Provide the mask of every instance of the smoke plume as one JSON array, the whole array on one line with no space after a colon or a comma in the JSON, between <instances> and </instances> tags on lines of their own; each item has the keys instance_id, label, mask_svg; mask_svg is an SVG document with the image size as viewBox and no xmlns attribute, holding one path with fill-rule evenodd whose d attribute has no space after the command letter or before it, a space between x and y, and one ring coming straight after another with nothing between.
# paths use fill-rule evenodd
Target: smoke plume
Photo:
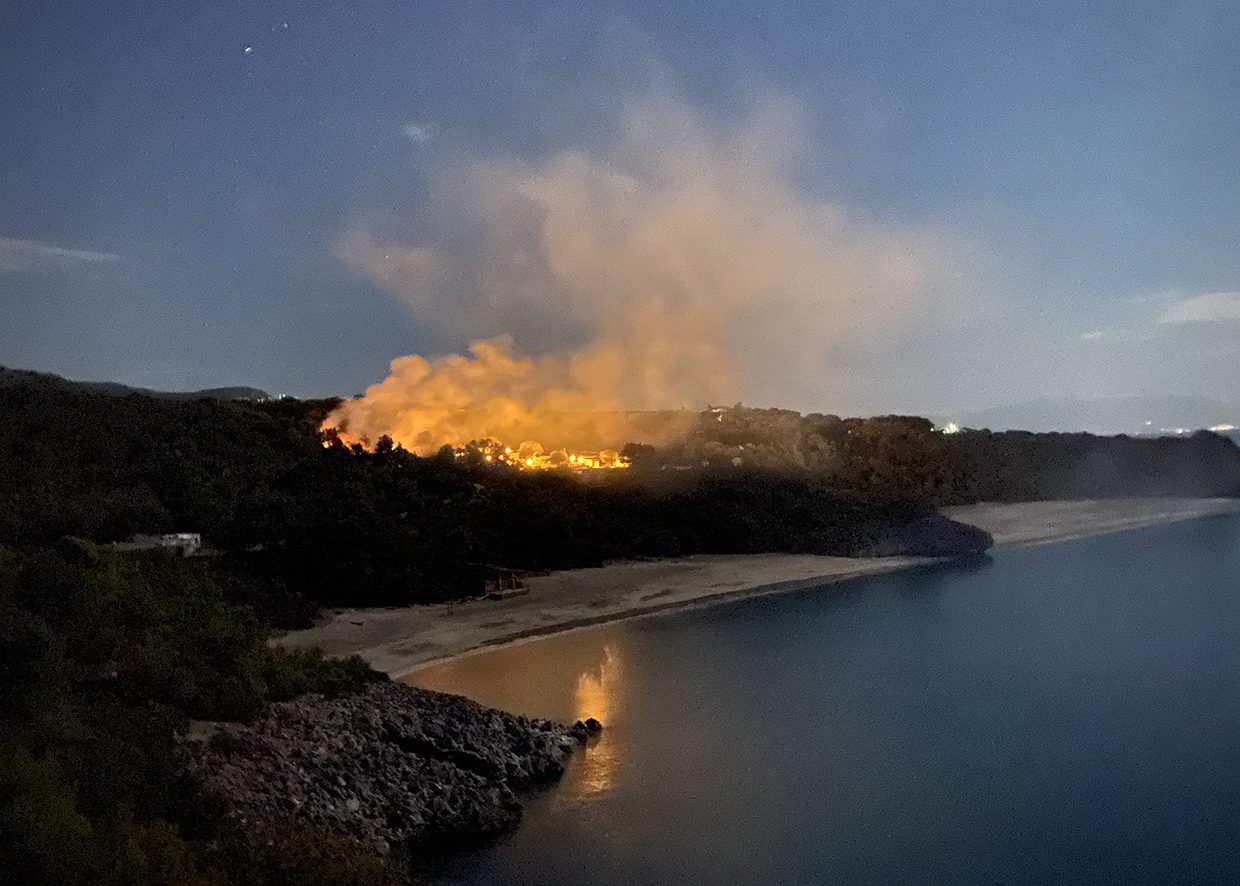
<instances>
[{"instance_id":1,"label":"smoke plume","mask_svg":"<svg viewBox=\"0 0 1240 886\"><path fill-rule=\"evenodd\" d=\"M374 440L384 433L419 454L489 436L510 444L535 439L547 448L616 448L630 441L656 442L680 429L676 415L638 427L629 412L729 403L757 395L789 400L800 390L830 391L822 377L832 348L864 341L881 348L886 331L896 326L950 273L928 230L870 223L807 191L797 178L809 165L794 108L769 102L734 129L718 130L681 106L661 101L631 107L610 148L560 152L539 163L485 160L443 176L432 194L431 226L415 244L380 236L372 223L357 219L338 238L339 255L350 267L407 305L419 325L448 339L473 342L463 355L396 358L387 379L338 409L327 420L349 438Z\"/></svg>"}]
</instances>

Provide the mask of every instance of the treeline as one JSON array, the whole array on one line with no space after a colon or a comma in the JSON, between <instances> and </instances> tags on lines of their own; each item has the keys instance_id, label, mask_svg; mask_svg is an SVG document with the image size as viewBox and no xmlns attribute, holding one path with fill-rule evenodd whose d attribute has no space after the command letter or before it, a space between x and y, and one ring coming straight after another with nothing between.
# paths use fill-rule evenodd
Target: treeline
<instances>
[{"instance_id":1,"label":"treeline","mask_svg":"<svg viewBox=\"0 0 1240 886\"><path fill-rule=\"evenodd\" d=\"M834 491L871 500L912 499L938 505L990 501L1006 502L1048 499L1179 496L1204 497L1240 495L1240 450L1228 437L1202 430L1187 439L977 430L940 434L927 419L905 416L842 419L837 416L735 406L703 413L694 431L681 442L658 449L638 445L625 450L641 467L665 470L672 465L697 469L739 467L822 478Z\"/></svg>"},{"instance_id":2,"label":"treeline","mask_svg":"<svg viewBox=\"0 0 1240 886\"><path fill-rule=\"evenodd\" d=\"M694 432L674 447L629 446L634 468L584 482L558 472L522 472L452 455L418 458L383 440L372 453L323 443L317 427L335 401L175 401L107 396L37 379L0 388L0 545L46 545L68 535L103 543L141 532L196 531L219 553L216 569L233 577L234 602L251 605L265 622L282 626L304 623L318 606L425 602L474 595L495 571L577 567L622 557L784 551L848 554L863 551L888 529L950 503L1125 495L1232 495L1240 493L1240 451L1226 439L1206 432L1184 441L990 432L937 433L925 419L895 416L859 419L737 407L703 413Z\"/></svg>"},{"instance_id":3,"label":"treeline","mask_svg":"<svg viewBox=\"0 0 1240 886\"><path fill-rule=\"evenodd\" d=\"M1229 437L1203 430L1185 438L1112 436L1102 437L1087 434L969 431L944 438L957 477L946 500L959 504L978 500L1023 501L1050 499L1147 497L1174 496L1197 497L1234 497L1240 495L1240 450Z\"/></svg>"},{"instance_id":4,"label":"treeline","mask_svg":"<svg viewBox=\"0 0 1240 886\"><path fill-rule=\"evenodd\" d=\"M253 717L267 701L291 698L308 691L339 692L378 677L361 660L325 661L316 654L269 648L267 627L248 608L231 603L227 580L207 565L157 556L125 556L80 540L66 539L48 547L0 548L0 867L6 882L26 884L197 884L277 882L314 858L321 871L313 878L288 882L349 882L347 871L360 860L340 847L301 845L272 849L268 862L256 864L252 853L231 850L219 811L209 807L185 775L180 749L193 720L235 720Z\"/></svg>"},{"instance_id":5,"label":"treeline","mask_svg":"<svg viewBox=\"0 0 1240 886\"><path fill-rule=\"evenodd\" d=\"M914 487L910 469L920 456L902 445L901 434L887 433L864 470L868 485L849 488L828 477L748 467L615 474L589 484L555 472L519 472L445 454L424 460L383 442L373 452L323 445L317 427L333 402L164 401L138 396L108 397L47 381L0 388L0 545L46 545L68 535L105 543L140 532L198 531L219 554L215 566L223 574L235 576L235 602L250 604L267 621L280 627L304 623L319 605L404 604L474 595L497 569L535 570L593 565L610 558L782 550L846 554L863 550L889 527L928 514L930 498Z\"/></svg>"}]
</instances>

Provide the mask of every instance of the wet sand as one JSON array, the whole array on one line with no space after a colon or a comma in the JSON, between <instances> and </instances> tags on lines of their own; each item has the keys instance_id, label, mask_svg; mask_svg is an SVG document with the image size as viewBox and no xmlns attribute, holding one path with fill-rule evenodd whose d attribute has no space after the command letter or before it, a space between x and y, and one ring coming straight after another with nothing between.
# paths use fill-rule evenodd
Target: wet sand
<instances>
[{"instance_id":1,"label":"wet sand","mask_svg":"<svg viewBox=\"0 0 1240 886\"><path fill-rule=\"evenodd\" d=\"M744 596L785 592L935 562L925 557L851 558L807 555L765 554L757 555L703 555L671 560L617 562L598 568L563 571L528 579L529 594L502 601L481 600L404 608L333 610L331 615L313 628L291 632L276 642L299 647L319 646L330 656L357 654L377 669L394 676L405 675L423 665L472 650L611 621ZM948 517L991 531L998 548L1048 543L1240 511L1240 499L1150 499L982 504L946 509Z\"/></svg>"}]
</instances>

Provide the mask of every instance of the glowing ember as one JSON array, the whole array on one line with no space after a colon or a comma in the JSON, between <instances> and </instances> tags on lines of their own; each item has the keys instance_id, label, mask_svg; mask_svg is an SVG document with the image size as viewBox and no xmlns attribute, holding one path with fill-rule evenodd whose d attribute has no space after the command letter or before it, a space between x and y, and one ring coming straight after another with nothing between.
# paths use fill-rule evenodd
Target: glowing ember
<instances>
[{"instance_id":1,"label":"glowing ember","mask_svg":"<svg viewBox=\"0 0 1240 886\"><path fill-rule=\"evenodd\" d=\"M454 456L460 460L477 454L487 464L506 465L520 469L541 470L565 470L578 471L627 469L630 465L629 460L616 451L607 449L596 452L574 452L564 449L558 449L547 452L538 442L530 441L523 442L517 450L504 446L500 442L489 439L454 448Z\"/></svg>"},{"instance_id":2,"label":"glowing ember","mask_svg":"<svg viewBox=\"0 0 1240 886\"><path fill-rule=\"evenodd\" d=\"M630 468L630 460L617 451L609 449L592 452L575 452L563 448L547 451L536 441L525 441L515 450L493 439L485 439L471 442L463 446L451 447L455 459L477 458L486 464L511 467L522 470L565 470L570 471L617 470ZM323 445L328 448L337 440L350 447L359 445L368 450L374 449L369 441L356 439L336 428L324 426L323 431Z\"/></svg>"}]
</instances>

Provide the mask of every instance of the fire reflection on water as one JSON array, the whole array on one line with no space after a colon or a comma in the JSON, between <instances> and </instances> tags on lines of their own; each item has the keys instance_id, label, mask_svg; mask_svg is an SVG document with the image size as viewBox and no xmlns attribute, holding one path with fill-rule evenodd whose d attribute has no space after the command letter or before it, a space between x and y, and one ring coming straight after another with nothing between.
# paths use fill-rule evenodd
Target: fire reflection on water
<instances>
[{"instance_id":1,"label":"fire reflection on water","mask_svg":"<svg viewBox=\"0 0 1240 886\"><path fill-rule=\"evenodd\" d=\"M479 653L422 669L411 675L408 681L422 688L464 695L485 705L529 716L570 723L594 717L604 725L602 733L574 752L560 786L550 793L553 802L573 805L598 799L617 788L626 747L622 721L625 717L626 693L625 625L619 624Z\"/></svg>"},{"instance_id":2,"label":"fire reflection on water","mask_svg":"<svg viewBox=\"0 0 1240 886\"><path fill-rule=\"evenodd\" d=\"M619 694L622 688L622 661L614 646L604 646L602 661L596 666L581 673L578 678L576 692L576 718L582 720L592 717L604 724L603 735L583 749L581 759L574 769L574 784L578 798L589 799L608 793L615 786L620 763L616 742L609 739L611 716L618 708Z\"/></svg>"}]
</instances>

